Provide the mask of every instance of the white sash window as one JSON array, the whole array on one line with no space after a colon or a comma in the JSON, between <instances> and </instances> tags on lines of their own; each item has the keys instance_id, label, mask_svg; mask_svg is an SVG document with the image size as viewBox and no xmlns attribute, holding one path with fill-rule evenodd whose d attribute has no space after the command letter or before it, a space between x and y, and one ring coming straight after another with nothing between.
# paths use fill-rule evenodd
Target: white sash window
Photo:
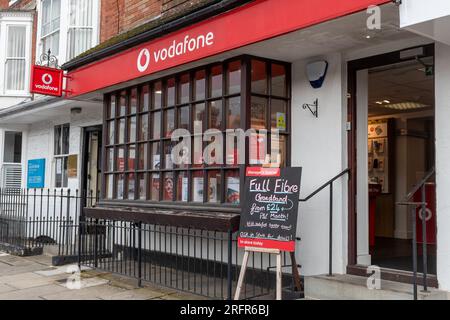
<instances>
[{"instance_id":1,"label":"white sash window","mask_svg":"<svg viewBox=\"0 0 450 320\"><path fill-rule=\"evenodd\" d=\"M69 21L67 39L67 57L69 61L71 59L92 47L93 41L94 22L93 15L93 0L69 0L70 5L69 8Z\"/></svg>"},{"instance_id":2,"label":"white sash window","mask_svg":"<svg viewBox=\"0 0 450 320\"><path fill-rule=\"evenodd\" d=\"M25 90L26 62L26 49L27 47L26 26L14 25L10 25L7 29L7 46L5 64L6 71L5 74L6 91L21 91Z\"/></svg>"},{"instance_id":3,"label":"white sash window","mask_svg":"<svg viewBox=\"0 0 450 320\"><path fill-rule=\"evenodd\" d=\"M58 56L59 54L60 29L61 5L61 0L42 0L41 31L41 37L43 52L47 52L50 48L52 54Z\"/></svg>"}]
</instances>

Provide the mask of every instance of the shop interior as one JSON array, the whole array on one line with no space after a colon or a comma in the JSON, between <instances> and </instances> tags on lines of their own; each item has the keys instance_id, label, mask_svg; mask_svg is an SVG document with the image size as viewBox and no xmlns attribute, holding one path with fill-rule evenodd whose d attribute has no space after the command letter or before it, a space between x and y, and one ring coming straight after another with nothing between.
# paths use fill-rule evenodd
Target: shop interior
<instances>
[{"instance_id":1,"label":"shop interior","mask_svg":"<svg viewBox=\"0 0 450 320\"><path fill-rule=\"evenodd\" d=\"M416 185L435 164L434 111L434 74L433 57L425 57L396 64L370 69L368 75L368 149L369 211L369 244L372 265L399 270L412 271L412 216L410 207L398 205L409 191ZM434 177L426 184L427 200L427 228L428 272L436 275L436 230ZM419 209L416 213L418 244L419 272L422 271L422 228ZM421 201L415 195L414 201Z\"/></svg>"}]
</instances>

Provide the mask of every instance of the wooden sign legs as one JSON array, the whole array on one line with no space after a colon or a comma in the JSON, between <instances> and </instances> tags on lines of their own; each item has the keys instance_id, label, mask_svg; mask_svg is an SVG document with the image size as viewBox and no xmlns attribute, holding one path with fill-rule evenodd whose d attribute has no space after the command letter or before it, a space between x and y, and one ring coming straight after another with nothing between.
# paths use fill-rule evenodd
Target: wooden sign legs
<instances>
[{"instance_id":1,"label":"wooden sign legs","mask_svg":"<svg viewBox=\"0 0 450 320\"><path fill-rule=\"evenodd\" d=\"M234 300L239 300L240 295L243 285L245 277L245 274L248 262L249 254L251 252L256 252L267 253L276 255L276 300L282 300L282 280L281 257L281 251L277 249L273 249L255 248L245 248L243 260L239 277L235 294Z\"/></svg>"}]
</instances>

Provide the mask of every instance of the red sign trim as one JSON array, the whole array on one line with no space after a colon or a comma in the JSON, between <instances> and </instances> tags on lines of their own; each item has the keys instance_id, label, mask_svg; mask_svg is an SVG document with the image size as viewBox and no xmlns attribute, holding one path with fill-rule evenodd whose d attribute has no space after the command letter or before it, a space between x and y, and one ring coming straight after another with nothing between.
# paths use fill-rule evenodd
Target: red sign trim
<instances>
[{"instance_id":1,"label":"red sign trim","mask_svg":"<svg viewBox=\"0 0 450 320\"><path fill-rule=\"evenodd\" d=\"M63 70L37 65L33 65L31 71L30 92L39 94L62 97Z\"/></svg>"},{"instance_id":2,"label":"red sign trim","mask_svg":"<svg viewBox=\"0 0 450 320\"><path fill-rule=\"evenodd\" d=\"M263 239L249 238L244 238L238 237L238 247L250 247L257 248L274 249L278 249L282 251L290 252L294 252L295 250L295 241L280 241Z\"/></svg>"},{"instance_id":3,"label":"red sign trim","mask_svg":"<svg viewBox=\"0 0 450 320\"><path fill-rule=\"evenodd\" d=\"M251 3L183 29L135 47L115 55L90 64L70 72L67 83L68 97L74 97L135 79L190 62L274 37L346 15L364 10L371 5L378 5L390 2L390 0L274 0L258 0Z\"/></svg>"}]
</instances>

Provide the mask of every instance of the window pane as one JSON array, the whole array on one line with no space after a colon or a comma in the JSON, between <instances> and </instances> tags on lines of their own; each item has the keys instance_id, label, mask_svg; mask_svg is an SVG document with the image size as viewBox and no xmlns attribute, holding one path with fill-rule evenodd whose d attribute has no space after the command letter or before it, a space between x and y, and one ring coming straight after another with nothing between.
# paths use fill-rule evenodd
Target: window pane
<instances>
[{"instance_id":1,"label":"window pane","mask_svg":"<svg viewBox=\"0 0 450 320\"><path fill-rule=\"evenodd\" d=\"M132 171L135 169L136 155L136 146L133 144L132 144L128 146L128 163L127 161L128 166L127 170Z\"/></svg>"},{"instance_id":2,"label":"window pane","mask_svg":"<svg viewBox=\"0 0 450 320\"><path fill-rule=\"evenodd\" d=\"M190 100L190 83L189 74L185 74L180 77L179 84L180 104L185 104L189 102Z\"/></svg>"},{"instance_id":3,"label":"window pane","mask_svg":"<svg viewBox=\"0 0 450 320\"><path fill-rule=\"evenodd\" d=\"M249 141L249 164L253 165L262 164L266 163L267 147L267 143L268 135L264 134L251 134Z\"/></svg>"},{"instance_id":4,"label":"window pane","mask_svg":"<svg viewBox=\"0 0 450 320\"><path fill-rule=\"evenodd\" d=\"M128 142L135 142L136 140L136 116L133 116L128 118Z\"/></svg>"},{"instance_id":5,"label":"window pane","mask_svg":"<svg viewBox=\"0 0 450 320\"><path fill-rule=\"evenodd\" d=\"M185 202L188 201L188 173L184 171L178 173L177 186L177 196L176 200Z\"/></svg>"},{"instance_id":6,"label":"window pane","mask_svg":"<svg viewBox=\"0 0 450 320\"><path fill-rule=\"evenodd\" d=\"M62 141L62 127L60 126L56 126L54 130L54 154L56 155L60 155L62 150L61 151Z\"/></svg>"},{"instance_id":7,"label":"window pane","mask_svg":"<svg viewBox=\"0 0 450 320\"><path fill-rule=\"evenodd\" d=\"M160 146L160 142L156 142L151 144L151 167L152 170L158 170L161 168L160 161L160 154L161 150Z\"/></svg>"},{"instance_id":8,"label":"window pane","mask_svg":"<svg viewBox=\"0 0 450 320\"><path fill-rule=\"evenodd\" d=\"M205 103L202 103L194 105L193 119L193 123L194 133L199 133L203 132L203 123L205 119Z\"/></svg>"},{"instance_id":9,"label":"window pane","mask_svg":"<svg viewBox=\"0 0 450 320\"><path fill-rule=\"evenodd\" d=\"M225 180L226 186L225 194L227 203L239 204L240 200L240 184L239 171L227 171Z\"/></svg>"},{"instance_id":10,"label":"window pane","mask_svg":"<svg viewBox=\"0 0 450 320\"><path fill-rule=\"evenodd\" d=\"M160 109L162 105L162 83L160 82L156 82L155 84L154 82L153 93L153 109Z\"/></svg>"},{"instance_id":11,"label":"window pane","mask_svg":"<svg viewBox=\"0 0 450 320\"><path fill-rule=\"evenodd\" d=\"M125 164L124 151L124 147L117 147L117 171L124 171L125 169Z\"/></svg>"},{"instance_id":12,"label":"window pane","mask_svg":"<svg viewBox=\"0 0 450 320\"><path fill-rule=\"evenodd\" d=\"M67 168L67 157L59 157L55 159L55 187L59 188L63 188L67 187L68 183Z\"/></svg>"},{"instance_id":13,"label":"window pane","mask_svg":"<svg viewBox=\"0 0 450 320\"><path fill-rule=\"evenodd\" d=\"M279 140L275 138L271 141L271 154L272 162L277 163L278 163L280 167L284 167L286 166L287 146L286 141L286 137L280 134L279 139Z\"/></svg>"},{"instance_id":14,"label":"window pane","mask_svg":"<svg viewBox=\"0 0 450 320\"><path fill-rule=\"evenodd\" d=\"M83 52L87 50L92 46L92 42L93 28L79 27L69 27L67 37L68 37L67 42L67 50L68 50L67 54L69 60L77 56Z\"/></svg>"},{"instance_id":15,"label":"window pane","mask_svg":"<svg viewBox=\"0 0 450 320\"><path fill-rule=\"evenodd\" d=\"M141 87L140 100L139 108L140 108L139 112L148 111L149 109L149 86L147 85L145 85Z\"/></svg>"},{"instance_id":16,"label":"window pane","mask_svg":"<svg viewBox=\"0 0 450 320\"><path fill-rule=\"evenodd\" d=\"M212 128L216 129L221 130L222 126L222 100L217 100L209 103L209 121L208 128Z\"/></svg>"},{"instance_id":17,"label":"window pane","mask_svg":"<svg viewBox=\"0 0 450 320\"><path fill-rule=\"evenodd\" d=\"M163 174L163 182L164 187L163 194L163 199L169 201L169 200L172 201L173 200L174 192L174 179L173 172L167 172Z\"/></svg>"},{"instance_id":18,"label":"window pane","mask_svg":"<svg viewBox=\"0 0 450 320\"><path fill-rule=\"evenodd\" d=\"M267 94L267 78L266 63L262 61L258 60L252 60L251 65L251 89L253 93Z\"/></svg>"},{"instance_id":19,"label":"window pane","mask_svg":"<svg viewBox=\"0 0 450 320\"><path fill-rule=\"evenodd\" d=\"M114 171L114 148L107 148L106 151L106 171Z\"/></svg>"},{"instance_id":20,"label":"window pane","mask_svg":"<svg viewBox=\"0 0 450 320\"><path fill-rule=\"evenodd\" d=\"M227 99L227 128L229 129L233 129L240 128L241 120L240 122L241 106L241 98L239 97L235 97L233 98Z\"/></svg>"},{"instance_id":21,"label":"window pane","mask_svg":"<svg viewBox=\"0 0 450 320\"><path fill-rule=\"evenodd\" d=\"M284 97L287 95L286 88L286 70L285 66L276 64L272 64L271 70L272 74L272 95L274 95Z\"/></svg>"},{"instance_id":22,"label":"window pane","mask_svg":"<svg viewBox=\"0 0 450 320\"><path fill-rule=\"evenodd\" d=\"M70 128L69 124L65 124L64 126L63 124L62 141L62 154L69 154L69 146L70 132Z\"/></svg>"},{"instance_id":23,"label":"window pane","mask_svg":"<svg viewBox=\"0 0 450 320\"><path fill-rule=\"evenodd\" d=\"M129 173L127 177L128 187L128 199L133 200L135 197L135 177L134 173Z\"/></svg>"},{"instance_id":24,"label":"window pane","mask_svg":"<svg viewBox=\"0 0 450 320\"><path fill-rule=\"evenodd\" d=\"M108 199L112 199L113 197L113 183L114 183L113 179L113 175L110 174L105 176L105 186L106 188L105 193L105 197Z\"/></svg>"},{"instance_id":25,"label":"window pane","mask_svg":"<svg viewBox=\"0 0 450 320\"><path fill-rule=\"evenodd\" d=\"M125 141L125 119L123 118L119 120L118 121L118 129L117 127L118 133L118 142L119 144L123 144Z\"/></svg>"},{"instance_id":26,"label":"window pane","mask_svg":"<svg viewBox=\"0 0 450 320\"><path fill-rule=\"evenodd\" d=\"M126 91L122 91L120 96L119 111L119 116L124 116L126 113Z\"/></svg>"},{"instance_id":27,"label":"window pane","mask_svg":"<svg viewBox=\"0 0 450 320\"><path fill-rule=\"evenodd\" d=\"M146 112L145 114L141 114L139 117L139 139L137 140L141 141L144 141L148 139L148 115Z\"/></svg>"},{"instance_id":28,"label":"window pane","mask_svg":"<svg viewBox=\"0 0 450 320\"><path fill-rule=\"evenodd\" d=\"M137 88L133 88L131 91L130 104L129 113L131 114L135 114L137 110Z\"/></svg>"},{"instance_id":29,"label":"window pane","mask_svg":"<svg viewBox=\"0 0 450 320\"><path fill-rule=\"evenodd\" d=\"M153 128L152 139L159 139L161 136L161 112L154 112L153 114L152 112Z\"/></svg>"},{"instance_id":30,"label":"window pane","mask_svg":"<svg viewBox=\"0 0 450 320\"><path fill-rule=\"evenodd\" d=\"M258 129L266 129L266 116L267 108L268 104L267 99L258 97L252 97L251 100L251 128Z\"/></svg>"},{"instance_id":31,"label":"window pane","mask_svg":"<svg viewBox=\"0 0 450 320\"><path fill-rule=\"evenodd\" d=\"M208 202L213 203L220 203L221 201L221 176L220 171L209 171L208 174Z\"/></svg>"},{"instance_id":32,"label":"window pane","mask_svg":"<svg viewBox=\"0 0 450 320\"><path fill-rule=\"evenodd\" d=\"M165 141L164 144L164 152L165 156L164 161L164 168L167 169L171 169L173 168L172 153L173 143L170 141Z\"/></svg>"},{"instance_id":33,"label":"window pane","mask_svg":"<svg viewBox=\"0 0 450 320\"><path fill-rule=\"evenodd\" d=\"M174 109L164 110L164 117L165 133L165 137L170 137L172 133L175 128L175 122Z\"/></svg>"},{"instance_id":34,"label":"window pane","mask_svg":"<svg viewBox=\"0 0 450 320\"><path fill-rule=\"evenodd\" d=\"M147 143L143 143L139 144L139 157L138 166L138 170L146 170L147 168L147 145L148 147Z\"/></svg>"},{"instance_id":35,"label":"window pane","mask_svg":"<svg viewBox=\"0 0 450 320\"><path fill-rule=\"evenodd\" d=\"M25 68L26 64L25 59L6 59L6 90L21 91L25 89Z\"/></svg>"},{"instance_id":36,"label":"window pane","mask_svg":"<svg viewBox=\"0 0 450 320\"><path fill-rule=\"evenodd\" d=\"M228 64L228 94L240 93L241 89L241 63L240 61L236 61Z\"/></svg>"},{"instance_id":37,"label":"window pane","mask_svg":"<svg viewBox=\"0 0 450 320\"><path fill-rule=\"evenodd\" d=\"M116 178L117 194L117 199L124 199L124 174L116 174Z\"/></svg>"},{"instance_id":38,"label":"window pane","mask_svg":"<svg viewBox=\"0 0 450 320\"><path fill-rule=\"evenodd\" d=\"M189 128L189 107L183 107L178 109L178 128L188 130Z\"/></svg>"},{"instance_id":39,"label":"window pane","mask_svg":"<svg viewBox=\"0 0 450 320\"><path fill-rule=\"evenodd\" d=\"M4 146L4 162L11 163L21 163L22 145L22 132L5 131Z\"/></svg>"},{"instance_id":40,"label":"window pane","mask_svg":"<svg viewBox=\"0 0 450 320\"><path fill-rule=\"evenodd\" d=\"M281 131L286 131L287 125L287 114L286 112L287 108L286 103L284 100L272 99L271 102L271 125L272 129L277 129Z\"/></svg>"},{"instance_id":41,"label":"window pane","mask_svg":"<svg viewBox=\"0 0 450 320\"><path fill-rule=\"evenodd\" d=\"M110 105L108 109L108 118L114 118L116 114L116 97L115 95L111 95L110 100Z\"/></svg>"},{"instance_id":42,"label":"window pane","mask_svg":"<svg viewBox=\"0 0 450 320\"><path fill-rule=\"evenodd\" d=\"M175 105L175 80L176 79L172 78L167 81L166 99L167 105L165 106L171 106Z\"/></svg>"},{"instance_id":43,"label":"window pane","mask_svg":"<svg viewBox=\"0 0 450 320\"><path fill-rule=\"evenodd\" d=\"M151 176L150 187L150 196L151 200L155 201L159 201L160 199L160 181L159 177L160 175L156 173L153 173Z\"/></svg>"},{"instance_id":44,"label":"window pane","mask_svg":"<svg viewBox=\"0 0 450 320\"><path fill-rule=\"evenodd\" d=\"M204 201L203 197L204 191L204 178L203 171L194 171L192 174L192 201L195 202L202 202Z\"/></svg>"},{"instance_id":45,"label":"window pane","mask_svg":"<svg viewBox=\"0 0 450 320\"><path fill-rule=\"evenodd\" d=\"M107 141L107 145L114 144L115 142L114 136L115 132L114 127L115 127L115 123L113 119L112 121L108 121L107 126L108 130Z\"/></svg>"},{"instance_id":46,"label":"window pane","mask_svg":"<svg viewBox=\"0 0 450 320\"><path fill-rule=\"evenodd\" d=\"M205 99L206 81L205 77L206 75L205 70L200 70L202 71L197 71L195 74L195 84L194 91L195 89L195 94L194 96L196 101Z\"/></svg>"},{"instance_id":47,"label":"window pane","mask_svg":"<svg viewBox=\"0 0 450 320\"><path fill-rule=\"evenodd\" d=\"M223 86L222 81L223 81L222 66L220 65L212 68L211 67L210 87L210 97L218 97L222 96L222 90Z\"/></svg>"},{"instance_id":48,"label":"window pane","mask_svg":"<svg viewBox=\"0 0 450 320\"><path fill-rule=\"evenodd\" d=\"M138 199L143 200L147 199L146 198L146 178L145 180L146 175L142 173L138 174L138 180L139 190Z\"/></svg>"}]
</instances>

